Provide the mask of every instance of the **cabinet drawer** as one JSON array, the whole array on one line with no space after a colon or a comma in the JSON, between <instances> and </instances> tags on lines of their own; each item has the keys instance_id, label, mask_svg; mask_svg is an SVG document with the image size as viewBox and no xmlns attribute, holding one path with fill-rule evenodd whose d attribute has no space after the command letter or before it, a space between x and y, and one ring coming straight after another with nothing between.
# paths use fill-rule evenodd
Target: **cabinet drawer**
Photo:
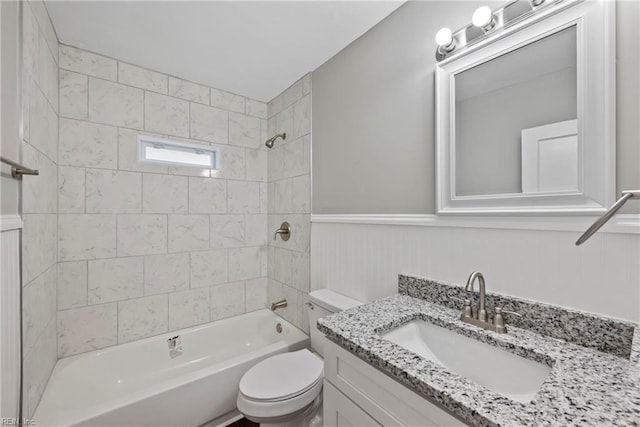
<instances>
[{"instance_id":1,"label":"cabinet drawer","mask_svg":"<svg viewBox=\"0 0 640 427\"><path fill-rule=\"evenodd\" d=\"M447 412L386 375L336 344L325 338L325 378L332 384L382 425L433 426L464 426L465 424Z\"/></svg>"},{"instance_id":2,"label":"cabinet drawer","mask_svg":"<svg viewBox=\"0 0 640 427\"><path fill-rule=\"evenodd\" d=\"M361 426L365 426L369 427L380 426L380 424L332 385L326 380L324 381L323 402L323 422L324 427Z\"/></svg>"}]
</instances>

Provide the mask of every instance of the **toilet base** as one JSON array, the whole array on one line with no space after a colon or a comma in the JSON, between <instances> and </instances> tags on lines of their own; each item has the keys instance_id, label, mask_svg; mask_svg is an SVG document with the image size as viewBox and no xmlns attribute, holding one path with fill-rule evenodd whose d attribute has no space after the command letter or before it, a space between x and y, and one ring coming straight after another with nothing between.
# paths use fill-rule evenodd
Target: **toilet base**
<instances>
[{"instance_id":1,"label":"toilet base","mask_svg":"<svg viewBox=\"0 0 640 427\"><path fill-rule=\"evenodd\" d=\"M258 419L245 415L246 418L255 422L260 423L260 427L323 427L323 416L322 412L323 408L322 401L322 393L320 393L313 402L306 407L296 413L277 418L269 419Z\"/></svg>"}]
</instances>

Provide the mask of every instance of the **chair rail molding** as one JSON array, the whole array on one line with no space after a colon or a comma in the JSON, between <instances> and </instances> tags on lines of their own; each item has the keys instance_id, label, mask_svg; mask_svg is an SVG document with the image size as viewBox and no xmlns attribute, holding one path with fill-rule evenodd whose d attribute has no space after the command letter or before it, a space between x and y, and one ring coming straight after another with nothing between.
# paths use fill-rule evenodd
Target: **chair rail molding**
<instances>
[{"instance_id":1,"label":"chair rail molding","mask_svg":"<svg viewBox=\"0 0 640 427\"><path fill-rule=\"evenodd\" d=\"M489 216L467 217L428 215L389 214L311 214L311 223L329 223L415 226L438 227L482 228L503 229L555 231L571 231L582 232L588 228L598 216L582 216L577 217L555 216L533 217ZM632 234L640 234L640 214L618 214L598 232Z\"/></svg>"}]
</instances>

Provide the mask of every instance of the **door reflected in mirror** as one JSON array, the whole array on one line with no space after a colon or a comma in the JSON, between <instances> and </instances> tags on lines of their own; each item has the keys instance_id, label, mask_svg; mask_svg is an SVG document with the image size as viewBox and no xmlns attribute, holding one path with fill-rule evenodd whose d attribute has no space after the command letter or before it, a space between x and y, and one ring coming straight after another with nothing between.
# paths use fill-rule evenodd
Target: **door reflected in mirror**
<instances>
[{"instance_id":1,"label":"door reflected in mirror","mask_svg":"<svg viewBox=\"0 0 640 427\"><path fill-rule=\"evenodd\" d=\"M577 29L574 25L458 73L454 74L455 88L455 138L455 196L575 192L579 191L579 150L577 84Z\"/></svg>"}]
</instances>

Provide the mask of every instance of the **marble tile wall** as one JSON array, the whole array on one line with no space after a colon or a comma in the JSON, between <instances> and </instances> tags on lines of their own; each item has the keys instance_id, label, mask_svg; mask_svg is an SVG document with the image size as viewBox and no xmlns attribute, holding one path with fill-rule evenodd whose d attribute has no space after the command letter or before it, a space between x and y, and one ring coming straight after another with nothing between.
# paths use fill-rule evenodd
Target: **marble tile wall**
<instances>
[{"instance_id":1,"label":"marble tile wall","mask_svg":"<svg viewBox=\"0 0 640 427\"><path fill-rule=\"evenodd\" d=\"M263 143L267 133L267 107L265 103L135 66L69 46L59 45L60 81L59 168L52 180L57 182L59 217L57 224L57 301L58 357L65 357L263 308L267 299L268 218L267 151ZM138 163L136 139L139 133L216 147L220 150L220 170L216 170ZM48 222L37 226L47 230Z\"/></svg>"},{"instance_id":2,"label":"marble tile wall","mask_svg":"<svg viewBox=\"0 0 640 427\"><path fill-rule=\"evenodd\" d=\"M288 299L288 307L277 312L307 333L309 332L308 318L305 303L308 299L310 284L310 150L311 125L310 118L311 76L309 73L268 103L268 137L285 131L287 135L286 140L277 139L273 148L268 151L268 225L269 233L268 303L283 299ZM290 240L285 242L279 238L273 240L273 233L283 221L289 222L292 232Z\"/></svg>"},{"instance_id":3,"label":"marble tile wall","mask_svg":"<svg viewBox=\"0 0 640 427\"><path fill-rule=\"evenodd\" d=\"M58 138L58 41L44 4L37 1L24 1L23 6L22 26L23 52L22 86L23 122L22 163L40 171L40 176L25 176L22 182L22 207L24 226L22 232L22 259L23 385L23 417L32 417L57 359L56 287L57 277L57 189L58 169L57 160Z\"/></svg>"}]
</instances>

